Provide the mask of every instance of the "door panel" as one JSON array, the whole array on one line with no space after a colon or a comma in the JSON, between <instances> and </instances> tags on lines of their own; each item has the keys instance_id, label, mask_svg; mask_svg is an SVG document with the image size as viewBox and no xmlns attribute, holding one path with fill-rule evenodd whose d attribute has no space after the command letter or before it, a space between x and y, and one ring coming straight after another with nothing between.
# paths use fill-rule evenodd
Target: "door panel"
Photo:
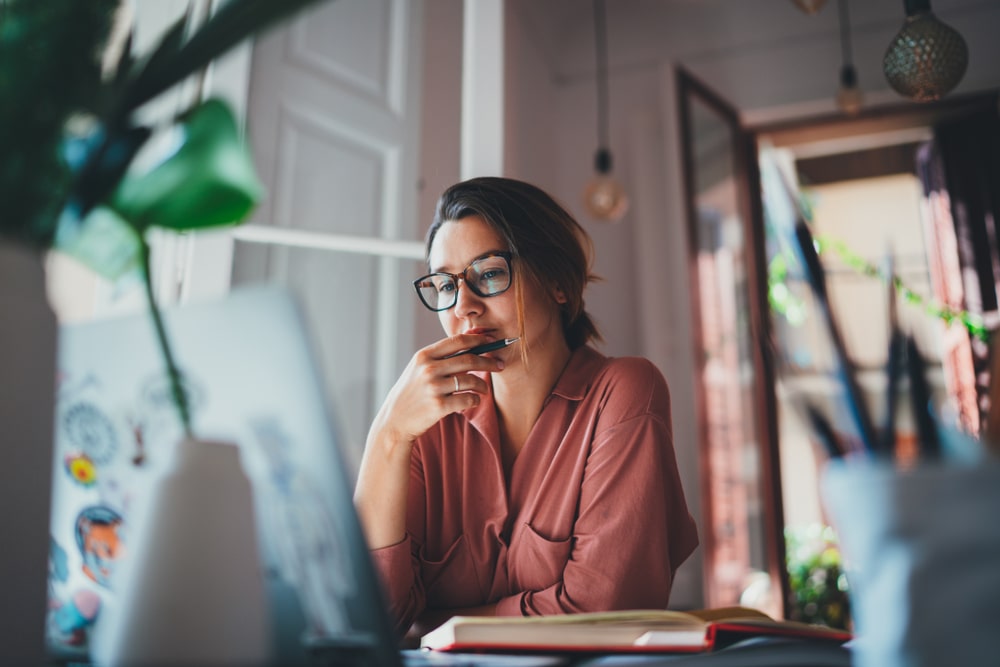
<instances>
[{"instance_id":1,"label":"door panel","mask_svg":"<svg viewBox=\"0 0 1000 667\"><path fill-rule=\"evenodd\" d=\"M248 135L268 195L250 224L288 230L289 242L237 242L234 255L233 283L268 280L290 285L301 300L319 351L328 388L354 463L358 462L369 422L412 350L414 303L403 278L419 271L414 260L386 255L378 244L386 240L418 242L416 214L422 13L422 3L405 0L339 0L321 4L283 27L266 34L254 44L248 108ZM320 233L325 238L346 237L373 241L356 254L295 246L294 232Z\"/></svg>"}]
</instances>

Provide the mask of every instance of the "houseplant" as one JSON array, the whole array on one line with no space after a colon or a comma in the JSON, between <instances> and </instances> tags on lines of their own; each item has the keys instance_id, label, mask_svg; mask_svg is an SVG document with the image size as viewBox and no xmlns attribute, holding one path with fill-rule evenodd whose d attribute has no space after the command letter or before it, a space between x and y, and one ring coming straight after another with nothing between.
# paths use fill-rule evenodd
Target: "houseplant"
<instances>
[{"instance_id":1,"label":"houseplant","mask_svg":"<svg viewBox=\"0 0 1000 667\"><path fill-rule=\"evenodd\" d=\"M181 232L239 222L250 212L259 194L249 157L239 144L235 121L224 102L200 102L175 118L159 119L160 132L179 130L180 150L151 158L152 165L140 168L135 159L158 131L137 113L147 103L201 69L229 48L317 0L230 0L190 35L186 16L167 31L152 53L133 56L130 38L110 71L102 71L102 57L120 0L8 0L0 5L0 222L0 304L6 324L0 332L0 424L4 428L6 461L16 473L14 482L3 486L0 499L6 507L17 507L18 548L3 550L0 586L6 593L0 623L4 630L3 663L42 664L52 442L55 348L55 320L47 303L41 261L46 250L63 249L109 278L131 271L140 271L180 422L189 435L191 426L187 400L153 293L149 273L148 229L157 225Z\"/></svg>"},{"instance_id":2,"label":"houseplant","mask_svg":"<svg viewBox=\"0 0 1000 667\"><path fill-rule=\"evenodd\" d=\"M848 587L837 537L831 527L819 524L808 525L785 528L786 560L790 589L790 619L808 623L815 623L839 629L850 630L850 602L848 594Z\"/></svg>"}]
</instances>

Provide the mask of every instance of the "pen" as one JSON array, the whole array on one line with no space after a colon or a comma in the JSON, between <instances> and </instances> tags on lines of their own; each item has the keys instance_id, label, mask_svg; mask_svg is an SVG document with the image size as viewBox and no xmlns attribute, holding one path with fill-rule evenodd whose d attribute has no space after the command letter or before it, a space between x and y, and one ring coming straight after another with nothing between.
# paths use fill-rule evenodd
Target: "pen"
<instances>
[{"instance_id":1,"label":"pen","mask_svg":"<svg viewBox=\"0 0 1000 667\"><path fill-rule=\"evenodd\" d=\"M892 459L894 455L896 440L895 420L899 378L902 366L902 358L905 354L906 341L899 327L896 299L895 272L894 268L895 262L891 249L886 257L887 302L889 333L889 341L886 366L887 385L885 395L885 410L883 426L879 437L877 454L885 458Z\"/></svg>"},{"instance_id":2,"label":"pen","mask_svg":"<svg viewBox=\"0 0 1000 667\"><path fill-rule=\"evenodd\" d=\"M813 243L813 237L806 222L808 218L799 199L798 193L784 175L773 165L762 172L770 177L764 181L765 195L769 195L769 208L776 208L781 214L775 215L779 241L788 246L795 252L827 326L827 332L834 349L834 360L841 385L845 391L848 407L863 449L870 453L876 452L879 446L871 416L868 411L861 388L856 378L854 365L849 356L838 326L828 294L823 267ZM814 427L818 425L817 420L811 416ZM779 187L784 196L777 196ZM848 454L846 450L841 449L841 454ZM771 163L764 160L765 167Z\"/></svg>"},{"instance_id":3,"label":"pen","mask_svg":"<svg viewBox=\"0 0 1000 667\"><path fill-rule=\"evenodd\" d=\"M827 325L827 329L834 349L838 373L845 390L849 408L863 446L869 452L876 452L878 447L871 417L867 409L861 388L854 374L854 367L848 354L836 320L827 290L823 268L813 243L813 237L801 215L795 224L794 232L807 280L811 287Z\"/></svg>"},{"instance_id":4,"label":"pen","mask_svg":"<svg viewBox=\"0 0 1000 667\"><path fill-rule=\"evenodd\" d=\"M840 447L837 437L832 426L818 408L812 404L808 403L804 407L805 412L816 435L820 443L829 457L834 459L843 457L843 452Z\"/></svg>"},{"instance_id":5,"label":"pen","mask_svg":"<svg viewBox=\"0 0 1000 667\"><path fill-rule=\"evenodd\" d=\"M939 459L941 455L941 445L934 416L931 411L931 389L925 374L926 370L926 363L920 352L913 337L907 335L906 344L907 375L910 381L910 392L911 404L918 440L918 453L926 460L932 460Z\"/></svg>"},{"instance_id":6,"label":"pen","mask_svg":"<svg viewBox=\"0 0 1000 667\"><path fill-rule=\"evenodd\" d=\"M446 359L466 354L480 354L501 349L519 340L519 337L515 338L506 338L475 346L471 348L448 355L442 358Z\"/></svg>"}]
</instances>

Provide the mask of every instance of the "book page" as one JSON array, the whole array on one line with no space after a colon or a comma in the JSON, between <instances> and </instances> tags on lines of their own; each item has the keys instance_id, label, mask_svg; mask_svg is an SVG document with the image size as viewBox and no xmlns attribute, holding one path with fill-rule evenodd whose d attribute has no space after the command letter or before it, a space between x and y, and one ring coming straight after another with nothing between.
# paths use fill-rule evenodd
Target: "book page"
<instances>
[{"instance_id":1,"label":"book page","mask_svg":"<svg viewBox=\"0 0 1000 667\"><path fill-rule=\"evenodd\" d=\"M736 619L747 619L751 618L771 621L775 620L767 614L756 609L742 606L730 606L728 607L723 607L694 610L685 613L707 622Z\"/></svg>"},{"instance_id":2,"label":"book page","mask_svg":"<svg viewBox=\"0 0 1000 667\"><path fill-rule=\"evenodd\" d=\"M454 625L502 625L514 627L525 625L576 625L599 624L650 624L659 626L670 625L697 627L703 628L705 624L704 620L690 613L670 610L629 610L523 617L471 616L454 616L447 623Z\"/></svg>"}]
</instances>

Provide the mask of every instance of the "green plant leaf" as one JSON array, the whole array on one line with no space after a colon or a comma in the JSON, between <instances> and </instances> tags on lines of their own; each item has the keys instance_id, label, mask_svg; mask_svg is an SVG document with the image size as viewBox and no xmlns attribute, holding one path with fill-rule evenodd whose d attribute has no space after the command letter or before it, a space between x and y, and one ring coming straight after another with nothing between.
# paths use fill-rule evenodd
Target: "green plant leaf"
<instances>
[{"instance_id":1,"label":"green plant leaf","mask_svg":"<svg viewBox=\"0 0 1000 667\"><path fill-rule=\"evenodd\" d=\"M251 35L257 34L288 16L316 2L328 0L231 0L204 23L188 41L171 56L157 59L137 75L123 93L116 117L123 116L208 64L214 59Z\"/></svg>"},{"instance_id":2,"label":"green plant leaf","mask_svg":"<svg viewBox=\"0 0 1000 667\"><path fill-rule=\"evenodd\" d=\"M249 152L241 140L233 113L222 100L213 99L200 104L181 118L183 141L179 149L148 170L137 166L129 171L109 201L111 208L141 233L151 225L180 231L200 229L238 223L251 211L261 197L262 188L257 178Z\"/></svg>"},{"instance_id":3,"label":"green plant leaf","mask_svg":"<svg viewBox=\"0 0 1000 667\"><path fill-rule=\"evenodd\" d=\"M92 209L84 220L71 219L72 214L67 212L60 224L55 238L54 249L67 254L106 279L113 281L140 268L140 240L135 229L108 207L99 206Z\"/></svg>"},{"instance_id":4,"label":"green plant leaf","mask_svg":"<svg viewBox=\"0 0 1000 667\"><path fill-rule=\"evenodd\" d=\"M138 70L133 77L134 80L141 79L147 71L154 70L163 63L174 57L181 48L184 42L184 38L190 18L190 4L183 16L164 32L155 49L137 64Z\"/></svg>"},{"instance_id":5,"label":"green plant leaf","mask_svg":"<svg viewBox=\"0 0 1000 667\"><path fill-rule=\"evenodd\" d=\"M134 31L130 30L124 43L116 65L113 86L120 87L124 85L131 70L134 65L134 59L131 52L134 39Z\"/></svg>"}]
</instances>

